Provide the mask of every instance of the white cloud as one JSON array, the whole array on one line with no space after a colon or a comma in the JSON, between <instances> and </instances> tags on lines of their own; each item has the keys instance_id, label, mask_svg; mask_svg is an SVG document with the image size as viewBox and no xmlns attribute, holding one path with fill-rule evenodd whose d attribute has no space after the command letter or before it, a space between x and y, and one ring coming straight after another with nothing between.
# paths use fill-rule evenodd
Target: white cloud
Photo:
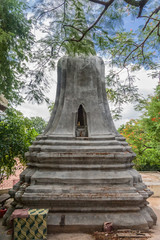
<instances>
[{"instance_id":1,"label":"white cloud","mask_svg":"<svg viewBox=\"0 0 160 240\"><path fill-rule=\"evenodd\" d=\"M22 105L17 107L17 110L21 111L24 115L26 117L34 117L38 116L43 118L46 121L48 121L50 116L48 109L47 103L46 105L45 103L40 105L36 104L27 103L23 103Z\"/></svg>"},{"instance_id":2,"label":"white cloud","mask_svg":"<svg viewBox=\"0 0 160 240\"><path fill-rule=\"evenodd\" d=\"M43 118L46 121L48 121L50 117L50 114L48 109L48 105L45 103L41 104L31 103L26 102L24 103L23 103L19 106L16 109L20 111L24 114L25 117L34 117L38 116ZM50 77L52 80L52 86L49 93L47 95L51 102L54 102L55 100L56 93L57 81L56 82L57 76L57 72L56 70L52 72L52 78L50 75Z\"/></svg>"},{"instance_id":3,"label":"white cloud","mask_svg":"<svg viewBox=\"0 0 160 240\"><path fill-rule=\"evenodd\" d=\"M158 79L153 79L147 75L151 72L149 71L144 70L146 69L141 69L141 70L135 73L137 77L140 80L136 80L135 84L136 84L139 90L139 93L143 95L145 97L154 93L154 90L158 84ZM139 117L141 114L141 113L134 110L133 104L126 104L125 106L124 104L124 109L122 113L122 119L115 121L115 125L117 129L120 125L124 124L131 119L135 119Z\"/></svg>"}]
</instances>

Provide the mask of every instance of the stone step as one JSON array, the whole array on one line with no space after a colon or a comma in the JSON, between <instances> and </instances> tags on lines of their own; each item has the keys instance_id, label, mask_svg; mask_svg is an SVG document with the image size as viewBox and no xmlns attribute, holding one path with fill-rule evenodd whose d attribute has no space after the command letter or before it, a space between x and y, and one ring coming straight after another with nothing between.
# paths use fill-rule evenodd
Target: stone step
<instances>
[{"instance_id":1,"label":"stone step","mask_svg":"<svg viewBox=\"0 0 160 240\"><path fill-rule=\"evenodd\" d=\"M66 206L62 207L64 208L60 207L51 207L50 209L50 213L55 212L53 213L58 212L81 212L88 213L93 212L100 213L111 212L115 213L120 212L127 212L129 211L134 212L140 210L140 208L135 206L130 207L132 206L117 207L114 205L113 207L98 206L94 206L94 209L89 208L85 207L77 206L71 206L72 205L68 206L64 207Z\"/></svg>"},{"instance_id":2,"label":"stone step","mask_svg":"<svg viewBox=\"0 0 160 240\"><path fill-rule=\"evenodd\" d=\"M134 213L131 209L127 212L122 212L124 211L118 212L116 215L116 212L112 213L113 212L105 213L98 213L94 212L90 213L76 212L65 213L60 212L60 213L57 212L49 213L48 220L48 228L47 228L49 233L59 233L59 232L63 233L84 232L92 234L97 231L100 232L102 231L102 226L104 222L112 222L113 224L114 229L133 229L147 231L149 230L148 223L145 219L143 215L141 215L139 211L135 212ZM64 225L62 226L60 225L63 216L64 220Z\"/></svg>"},{"instance_id":3,"label":"stone step","mask_svg":"<svg viewBox=\"0 0 160 240\"><path fill-rule=\"evenodd\" d=\"M102 165L108 165L127 164L131 164L131 162L134 157L131 153L127 152L115 153L69 153L64 153L48 152L50 153L44 152L39 152L41 153L33 152L29 152L25 154L26 158L28 161L30 166L32 166L35 164L45 164L46 166L50 166L47 164L56 165L69 165L67 166L74 165Z\"/></svg>"},{"instance_id":4,"label":"stone step","mask_svg":"<svg viewBox=\"0 0 160 240\"><path fill-rule=\"evenodd\" d=\"M62 159L64 158L69 160L70 159L94 159L92 158L101 159L103 158L108 159L112 159L116 157L115 153L94 153L88 152L90 153L86 153L80 152L82 153L76 152L77 153L62 152L56 153L58 152L46 152L40 151L42 152L26 152L24 156L33 158L35 157L39 159ZM125 153L125 156L130 157L131 157L131 154L128 153L128 154ZM118 153L121 154L121 157L124 156L124 155L123 151L122 153Z\"/></svg>"},{"instance_id":5,"label":"stone step","mask_svg":"<svg viewBox=\"0 0 160 240\"><path fill-rule=\"evenodd\" d=\"M123 146L116 145L112 146L104 146L106 145L100 146L70 146L66 147L61 145L55 146L33 145L30 148L29 146L29 151L33 151L54 152L78 152L94 152L92 153L99 152L122 152L126 150Z\"/></svg>"},{"instance_id":6,"label":"stone step","mask_svg":"<svg viewBox=\"0 0 160 240\"><path fill-rule=\"evenodd\" d=\"M84 152L86 153L80 152L75 152L71 153L67 152L58 152L60 153L54 152L46 152L40 151L42 152L28 152L24 155L27 157L30 157L34 159L34 157L38 158L39 160L42 159L42 160L47 159L63 159L70 160L68 159L75 160L84 160L84 159L88 160L99 159L97 160L108 159L117 160L121 159L120 160L125 158L125 159L129 158L127 159L133 158L133 154L134 156L136 155L127 151L123 152L117 152L113 153L101 152L100 153L96 152Z\"/></svg>"},{"instance_id":7,"label":"stone step","mask_svg":"<svg viewBox=\"0 0 160 240\"><path fill-rule=\"evenodd\" d=\"M76 198L72 200L67 199L68 201L68 205L65 198L56 201L53 197L48 198L48 203L46 203L43 197L39 195L39 198L40 196L42 201L41 204L41 209L45 206L50 208L50 213L53 212L87 212L85 213L94 212L100 213L101 211L102 213L109 212L115 213L124 211L127 212L130 210L131 212L138 211L140 210L140 207L136 204L141 202L141 200L136 200L135 201L132 205L132 199L133 199L132 195L130 199L126 199L125 203L124 199L120 199L116 201L115 200L110 198L111 201L115 201L111 204L108 199L101 199L99 196L98 199L93 199L94 196L92 196L92 200L88 199L88 195L87 198L81 198L78 202ZM23 201L25 202L29 201L27 205L31 208L36 208L34 207L39 206L38 204L38 200L34 203L31 202L31 197L34 197L34 195L30 194L32 196L30 196L25 193L23 196ZM82 203L82 200L86 201L84 202L86 203ZM100 198L101 200L103 202L100 202Z\"/></svg>"},{"instance_id":8,"label":"stone step","mask_svg":"<svg viewBox=\"0 0 160 240\"><path fill-rule=\"evenodd\" d=\"M54 163L56 162L48 163L39 163L33 162L27 163L27 166L41 168L45 169L49 169L51 168L55 170L59 170L63 171L70 170L74 171L77 170L104 170L111 169L109 170L116 169L127 169L133 167L134 165L133 163L129 163L113 164L107 162L106 164L101 164L100 166L100 162L97 161L97 163L91 164L87 164L86 162L79 164L80 163L74 164L73 160L71 163L71 161L66 164L63 164L62 162L59 164Z\"/></svg>"},{"instance_id":9,"label":"stone step","mask_svg":"<svg viewBox=\"0 0 160 240\"><path fill-rule=\"evenodd\" d=\"M34 168L26 168L20 175L20 179L23 183L25 181L26 182L30 182L30 180L31 176L35 173L36 169ZM16 185L15 184L13 188L15 188Z\"/></svg>"},{"instance_id":10,"label":"stone step","mask_svg":"<svg viewBox=\"0 0 160 240\"><path fill-rule=\"evenodd\" d=\"M35 141L34 140L33 145L51 145L56 146L54 145L63 146L106 146L115 145L119 145L118 141L114 140L102 140L104 141L101 140L97 141L93 140L95 141L87 140L88 141L84 140L75 140L77 141L73 140L72 141L70 140L50 140L46 139L48 140L43 140ZM127 142L124 143L127 145Z\"/></svg>"},{"instance_id":11,"label":"stone step","mask_svg":"<svg viewBox=\"0 0 160 240\"><path fill-rule=\"evenodd\" d=\"M87 137L73 137L67 136L69 137L64 136L66 137L61 136L49 135L41 135L37 136L37 138L35 139L39 140L43 139L44 140L48 139L55 140L72 140L76 141L74 140L78 141L76 140L82 141L86 140L87 141L92 140L90 141L98 140L96 141L103 140L101 141L110 140L115 140L115 135L110 134L108 135L101 136ZM121 137L123 139L124 139L122 135Z\"/></svg>"},{"instance_id":12,"label":"stone step","mask_svg":"<svg viewBox=\"0 0 160 240\"><path fill-rule=\"evenodd\" d=\"M69 178L71 179L65 178L55 178L57 179L51 178L44 178L46 179L37 178L35 180L37 184L42 184L44 182L46 184L68 184L70 185L75 184L79 185L80 184L92 184L102 184L102 179L75 179ZM127 184L127 183L132 186L131 180L126 178L122 178L124 179L103 179L103 183L106 184L110 185L113 184L119 184L119 185L123 184ZM34 182L33 178L32 181L33 182Z\"/></svg>"},{"instance_id":13,"label":"stone step","mask_svg":"<svg viewBox=\"0 0 160 240\"><path fill-rule=\"evenodd\" d=\"M30 157L30 156L26 158L29 160L31 160L31 163L48 164L59 164L57 165L65 164L63 165L68 164L76 165L78 164L82 165L83 164L87 165L88 164L92 165L93 164L97 165L101 164L104 165L108 164L108 165L113 163L113 159L111 158L100 158L102 159L94 158L95 157L85 159L83 158L64 158L66 157L61 158L57 158L43 157L44 158L34 157L34 158L32 157L32 160ZM130 163L131 161L131 159L125 158L125 157L121 159L114 159L114 163L117 164L121 164Z\"/></svg>"},{"instance_id":14,"label":"stone step","mask_svg":"<svg viewBox=\"0 0 160 240\"><path fill-rule=\"evenodd\" d=\"M135 192L133 193L61 193L63 194L57 193L35 193L31 192L27 193L25 190L25 192L22 196L22 200L25 204L26 201L28 205L29 201L32 206L31 198L32 200L34 197L34 203L41 201L40 204L42 205L44 201L49 206L52 202L52 206L61 207L62 210L64 208L62 207L71 206L88 207L92 208L92 212L93 211L95 206L99 205L100 206L110 207L113 206L117 206L124 207L124 202L126 207L127 206L139 206L136 204L140 204L143 200L143 197L139 194ZM18 196L18 191L17 194Z\"/></svg>"},{"instance_id":15,"label":"stone step","mask_svg":"<svg viewBox=\"0 0 160 240\"><path fill-rule=\"evenodd\" d=\"M55 184L51 185L52 184L47 184L47 185L42 183L41 185L31 185L26 188L26 193L50 193L54 194L71 193L94 193L134 193L136 192L137 194L137 191L135 187L128 186L124 184L122 185L121 183L121 188L118 188L120 187L116 185L108 186L103 184L101 185L77 185L79 186L73 185L64 185L58 184L60 185Z\"/></svg>"},{"instance_id":16,"label":"stone step","mask_svg":"<svg viewBox=\"0 0 160 240\"><path fill-rule=\"evenodd\" d=\"M49 166L49 164L54 165L71 165L75 165L76 168L76 165L95 165L96 169L97 167L97 165L107 165L110 167L113 163L113 159L105 158L107 159L90 158L86 159L86 160L82 158L69 159L67 158L58 159L54 158L41 158L35 157L34 160L32 157L31 162L27 163L31 166L35 164L43 164L47 166ZM114 159L114 164L119 166L119 168L121 164L131 164L131 159L124 158L122 159ZM30 160L30 157L26 158L29 160ZM129 165L125 165L127 166Z\"/></svg>"},{"instance_id":17,"label":"stone step","mask_svg":"<svg viewBox=\"0 0 160 240\"><path fill-rule=\"evenodd\" d=\"M109 171L95 170L85 171L81 170L69 171L55 171L57 172L39 170L34 173L31 178L31 182L34 183L39 184L43 183L50 184L70 184L68 185L80 184L128 184L129 186L133 186L133 178L129 172L123 171Z\"/></svg>"},{"instance_id":18,"label":"stone step","mask_svg":"<svg viewBox=\"0 0 160 240\"><path fill-rule=\"evenodd\" d=\"M1 195L0 196L0 204L2 204L11 197L10 196L10 195L6 193Z\"/></svg>"}]
</instances>

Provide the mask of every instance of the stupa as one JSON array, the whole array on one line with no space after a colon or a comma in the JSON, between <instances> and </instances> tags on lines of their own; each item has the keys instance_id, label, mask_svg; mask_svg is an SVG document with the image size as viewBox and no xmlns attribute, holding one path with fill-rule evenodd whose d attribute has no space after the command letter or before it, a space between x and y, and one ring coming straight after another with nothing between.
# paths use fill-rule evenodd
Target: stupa
<instances>
[{"instance_id":1,"label":"stupa","mask_svg":"<svg viewBox=\"0 0 160 240\"><path fill-rule=\"evenodd\" d=\"M20 182L16 184L10 192L11 196L15 199L13 206L15 208L49 208L48 227L49 231L56 232L78 231L87 232L97 230L101 230L104 222L112 222L114 228L126 228L143 230L147 230L153 226L156 222L156 217L153 211L148 205L147 198L153 194L142 181L140 174L134 169L132 161L135 155L125 140L125 138L118 133L114 125L110 112L106 96L104 64L101 58L97 57L69 57L65 56L58 61L58 78L56 99L53 111L47 127L42 135L38 136L26 155L28 162L28 166L24 172L20 175Z\"/></svg>"}]
</instances>

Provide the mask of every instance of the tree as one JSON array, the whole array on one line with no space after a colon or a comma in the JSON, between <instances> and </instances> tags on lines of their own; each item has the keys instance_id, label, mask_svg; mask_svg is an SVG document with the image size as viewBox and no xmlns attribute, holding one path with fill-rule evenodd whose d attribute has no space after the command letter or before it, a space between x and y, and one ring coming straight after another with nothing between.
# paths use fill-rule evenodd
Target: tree
<instances>
[{"instance_id":1,"label":"tree","mask_svg":"<svg viewBox=\"0 0 160 240\"><path fill-rule=\"evenodd\" d=\"M24 0L1 0L0 9L0 94L3 94L6 98L11 104L19 104L25 99L32 101L34 100L39 103L43 102L43 100L49 101L45 94L47 88L45 84L41 83L39 73L36 74L36 82L30 80L34 72L30 71L29 65L32 55L32 49L34 41L34 36L31 31L32 29L32 24L31 20L27 18L27 13L30 9Z\"/></svg>"},{"instance_id":2,"label":"tree","mask_svg":"<svg viewBox=\"0 0 160 240\"><path fill-rule=\"evenodd\" d=\"M30 128L36 129L35 130L38 134L42 134L47 124L43 118L41 117L33 117L29 118L25 118L25 122L29 124L30 126Z\"/></svg>"},{"instance_id":3,"label":"tree","mask_svg":"<svg viewBox=\"0 0 160 240\"><path fill-rule=\"evenodd\" d=\"M119 107L115 109L116 117L119 117L124 102L130 102L142 100L142 97L138 94L138 90L135 85L135 76L131 74L131 71L139 69L143 66L147 69L154 69L154 76L158 76L159 66L159 47L160 35L159 31L160 21L159 16L160 6L158 0L153 1L145 0L123 0L119 1L115 0L102 1L98 0L66 0L58 2L47 0L37 0L35 8L35 20L37 28L44 33L43 37L38 41L39 49L35 54L41 74L48 68L54 66L55 60L63 54L76 55L83 54L87 55L96 53L107 58L111 69L106 78L107 84L107 92L110 99ZM131 21L131 19L139 19L136 24L128 29L126 22ZM126 70L127 76L122 84L120 80L120 73ZM114 68L112 67L118 67L118 70Z\"/></svg>"},{"instance_id":4,"label":"tree","mask_svg":"<svg viewBox=\"0 0 160 240\"><path fill-rule=\"evenodd\" d=\"M134 84L134 77L128 73L132 70L138 69L142 66L156 70L153 75L157 77L159 64L159 48L158 46L160 37L159 30L160 21L158 16L160 8L158 0L103 0L62 0L62 2L47 0L35 0L36 4L33 8L36 17L32 20L35 31L36 26L43 37L36 41L30 50L32 39L30 32L30 28L29 21L25 18L24 13L26 6L23 0L2 0L1 13L3 9L1 20L1 28L4 44L1 44L1 52L4 53L4 64L1 63L1 75L5 81L1 77L0 87L5 96L13 101L18 95L22 100L22 96L19 89L25 90L25 98L30 101L35 100L40 104L44 99L48 101L45 93L49 85L48 77L46 77L46 73L55 66L55 62L62 54L76 55L83 54L87 55L91 54L93 55L97 53L101 56L105 56L108 60L111 70L106 79L108 85L107 89L112 95L114 102L119 104L119 111L121 110L120 106L123 102L122 93L125 92L125 101L137 101L140 97ZM23 64L29 59L25 52L32 53L32 66L30 70L26 70ZM127 29L127 23L132 18L136 19L137 16L140 22L131 29ZM123 84L120 84L119 76L122 69L127 71L128 75ZM119 67L118 72L111 68L114 66ZM19 74L23 74L24 78L20 78ZM116 84L116 89L112 90ZM3 52L3 46L6 46ZM31 4L34 1L30 0Z\"/></svg>"},{"instance_id":5,"label":"tree","mask_svg":"<svg viewBox=\"0 0 160 240\"><path fill-rule=\"evenodd\" d=\"M82 0L65 0L59 3L48 0L40 0L36 5L37 9L36 14L37 18L38 28L45 32L45 36L41 41L41 50L45 49L48 58L46 62L58 57L61 51L71 54L79 53L90 54L88 53L94 54L93 45L94 43L94 49L104 55L111 57L112 64L122 67L129 63L142 64L147 67L153 67L155 63L154 61L159 52L158 44L160 39L159 27L160 23L158 16L160 9L159 1L139 0L123 0L119 1L113 0L104 1L96 0L90 0L86 1ZM131 19L127 16L136 17L140 19L140 24L142 24L137 31L137 27L126 32L125 21ZM84 44L85 48L79 45L80 41ZM153 54L153 49L155 50L155 54Z\"/></svg>"},{"instance_id":6,"label":"tree","mask_svg":"<svg viewBox=\"0 0 160 240\"><path fill-rule=\"evenodd\" d=\"M54 108L55 102L52 102L48 107L49 112L52 113L52 112Z\"/></svg>"},{"instance_id":7,"label":"tree","mask_svg":"<svg viewBox=\"0 0 160 240\"><path fill-rule=\"evenodd\" d=\"M19 158L21 163L25 164L26 163L25 154L28 150L28 148L31 144L38 134L32 126L31 122L27 121L26 120L23 116L22 113L11 108L12 109L7 109L5 114L1 117L0 126L0 167L1 179L2 181L4 177L7 177L14 172L14 170L16 163L15 157Z\"/></svg>"},{"instance_id":8,"label":"tree","mask_svg":"<svg viewBox=\"0 0 160 240\"><path fill-rule=\"evenodd\" d=\"M135 166L138 170L160 170L160 140L159 142L160 136L160 87L159 85L156 89L155 94L154 96L148 98L143 106L144 112L140 119L135 120L131 120L127 123L124 125L120 127L119 132L125 137L126 137L127 142L132 146L134 152L136 153Z\"/></svg>"},{"instance_id":9,"label":"tree","mask_svg":"<svg viewBox=\"0 0 160 240\"><path fill-rule=\"evenodd\" d=\"M17 102L22 101L22 96L19 92L25 87L25 81L21 79L21 75L25 73L26 69L26 63L29 59L33 37L30 30L31 28L31 21L27 19L24 12L27 6L26 7L25 1L21 0L1 0L0 9L0 92L9 100L13 102Z\"/></svg>"}]
</instances>

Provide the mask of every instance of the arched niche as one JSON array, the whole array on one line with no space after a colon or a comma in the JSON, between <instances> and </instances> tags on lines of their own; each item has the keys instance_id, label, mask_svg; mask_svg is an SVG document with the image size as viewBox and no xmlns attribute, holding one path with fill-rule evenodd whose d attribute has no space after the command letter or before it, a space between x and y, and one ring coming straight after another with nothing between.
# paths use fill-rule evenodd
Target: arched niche
<instances>
[{"instance_id":1,"label":"arched niche","mask_svg":"<svg viewBox=\"0 0 160 240\"><path fill-rule=\"evenodd\" d=\"M76 129L75 133L76 137L88 137L88 133L87 120L87 115L85 110L82 104L80 104L76 115L76 126L75 130Z\"/></svg>"}]
</instances>

